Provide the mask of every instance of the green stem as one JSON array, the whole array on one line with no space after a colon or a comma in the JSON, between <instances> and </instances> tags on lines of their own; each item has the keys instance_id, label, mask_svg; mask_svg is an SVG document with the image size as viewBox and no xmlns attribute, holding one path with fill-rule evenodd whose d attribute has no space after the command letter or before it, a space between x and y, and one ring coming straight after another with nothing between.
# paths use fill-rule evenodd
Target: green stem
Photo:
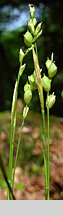
<instances>
[{"instance_id":1,"label":"green stem","mask_svg":"<svg viewBox=\"0 0 63 216\"><path fill-rule=\"evenodd\" d=\"M48 156L48 163L47 161L48 167L48 190L47 195L48 193L47 197L48 201L50 198L50 194L49 196L50 192L50 142L49 144L50 136L50 131L49 118L49 108L47 106L47 117L48 131L48 148L47 152ZM48 91L47 96L49 96L49 92Z\"/></svg>"},{"instance_id":2,"label":"green stem","mask_svg":"<svg viewBox=\"0 0 63 216\"><path fill-rule=\"evenodd\" d=\"M34 43L32 46L25 51L25 55L24 58L34 47Z\"/></svg>"},{"instance_id":3,"label":"green stem","mask_svg":"<svg viewBox=\"0 0 63 216\"><path fill-rule=\"evenodd\" d=\"M15 195L14 197L13 191L8 180L7 174L5 166L1 153L0 154L0 167L5 181L10 192L12 196L13 200L15 200Z\"/></svg>"},{"instance_id":4,"label":"green stem","mask_svg":"<svg viewBox=\"0 0 63 216\"><path fill-rule=\"evenodd\" d=\"M14 185L15 173L17 162L19 150L21 137L22 131L24 124L24 119L23 119L21 127L19 136L18 141L16 153L14 166L14 171L13 176L12 187L12 189Z\"/></svg>"},{"instance_id":5,"label":"green stem","mask_svg":"<svg viewBox=\"0 0 63 216\"><path fill-rule=\"evenodd\" d=\"M37 81L37 85L39 97L41 107L42 119L43 134L42 138L43 136L43 148L44 162L45 176L45 196L47 201L47 187L48 189L47 180L47 152L46 141L46 137L45 122L45 117L44 104L44 100L43 89L41 77L39 63L38 59L38 55L36 43L35 44L36 54L33 48L33 57L34 63L36 74Z\"/></svg>"},{"instance_id":6,"label":"green stem","mask_svg":"<svg viewBox=\"0 0 63 216\"><path fill-rule=\"evenodd\" d=\"M46 136L45 123L45 113L43 109L42 111L42 122L43 134L42 138L43 142L43 152L44 160L44 164L45 178L45 195L46 201L48 198L47 199L48 196L48 182L47 169L47 155L46 142Z\"/></svg>"},{"instance_id":7,"label":"green stem","mask_svg":"<svg viewBox=\"0 0 63 216\"><path fill-rule=\"evenodd\" d=\"M13 123L12 121L10 132L10 147L9 160L9 182L12 188L12 165L13 151L13 138L12 140L13 136ZM8 189L8 199L11 199L10 195L10 191Z\"/></svg>"},{"instance_id":8,"label":"green stem","mask_svg":"<svg viewBox=\"0 0 63 216\"><path fill-rule=\"evenodd\" d=\"M35 41L35 46L37 58L38 58L38 51L36 42Z\"/></svg>"},{"instance_id":9,"label":"green stem","mask_svg":"<svg viewBox=\"0 0 63 216\"><path fill-rule=\"evenodd\" d=\"M9 181L12 188L12 170L13 156L14 141L15 133L15 125L16 121L15 123L16 113L16 108L17 98L18 90L19 82L20 78L18 73L18 77L16 82L15 85L13 97L12 106L11 121L10 136L10 146L9 161ZM11 199L10 195L10 191L8 189L8 199Z\"/></svg>"}]
</instances>

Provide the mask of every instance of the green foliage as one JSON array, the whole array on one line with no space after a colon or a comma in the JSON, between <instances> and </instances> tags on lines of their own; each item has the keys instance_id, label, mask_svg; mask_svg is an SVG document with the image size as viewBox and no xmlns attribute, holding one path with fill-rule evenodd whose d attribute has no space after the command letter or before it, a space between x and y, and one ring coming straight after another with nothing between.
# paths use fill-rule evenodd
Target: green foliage
<instances>
[{"instance_id":1,"label":"green foliage","mask_svg":"<svg viewBox=\"0 0 63 216\"><path fill-rule=\"evenodd\" d=\"M24 191L25 188L23 183L17 183L16 188L19 190Z\"/></svg>"},{"instance_id":2,"label":"green foliage","mask_svg":"<svg viewBox=\"0 0 63 216\"><path fill-rule=\"evenodd\" d=\"M0 188L2 189L6 189L7 187L6 182L5 181L1 181L0 184Z\"/></svg>"},{"instance_id":3,"label":"green foliage","mask_svg":"<svg viewBox=\"0 0 63 216\"><path fill-rule=\"evenodd\" d=\"M63 91L62 89L61 94L62 100L63 98Z\"/></svg>"}]
</instances>

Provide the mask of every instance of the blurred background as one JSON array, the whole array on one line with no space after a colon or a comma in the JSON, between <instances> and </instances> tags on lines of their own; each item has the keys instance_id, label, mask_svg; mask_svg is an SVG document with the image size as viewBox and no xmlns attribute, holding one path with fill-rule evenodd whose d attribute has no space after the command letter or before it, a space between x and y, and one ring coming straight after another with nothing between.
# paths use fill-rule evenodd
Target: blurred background
<instances>
[{"instance_id":1,"label":"blurred background","mask_svg":"<svg viewBox=\"0 0 63 216\"><path fill-rule=\"evenodd\" d=\"M9 157L10 123L11 117L10 113L12 101L14 87L16 79L18 74L19 66L19 51L21 47L24 51L26 48L24 44L23 36L27 30L27 24L29 17L29 3L33 3L36 9L35 14L38 22L42 21L43 33L37 40L38 53L40 66L43 70L43 74L44 72L47 76L47 72L45 64L47 57L51 58L52 51L54 54L54 60L58 68L57 75L53 77L51 92L55 92L56 96L56 103L50 111L51 116L50 117L50 159L51 159L50 163L51 171L50 196L52 200L58 199L63 201L63 117L63 56L63 7L62 0L39 0L35 1L15 0L0 0L0 151L4 160L5 165L8 172ZM15 193L16 197L23 200L30 199L34 200L39 199L44 199L44 161L43 154L42 135L42 131L41 124L42 126L40 111L39 100L38 96L37 91L34 91L33 97L30 106L30 111L25 124L22 131L22 139L20 145L19 155L17 163L16 172L15 189L16 187ZM32 54L30 51L24 60L26 63L26 69L21 78L19 87L17 107L17 117L15 139L14 145L13 166L14 166L17 144L21 129L22 116L21 114L23 109L24 103L23 97L24 89L24 84L26 83L28 75L32 75L34 68ZM6 185L4 180L0 168L0 200L7 199ZM46 136L47 134L47 118L46 120ZM46 100L46 94L44 91L44 96Z\"/></svg>"},{"instance_id":2,"label":"blurred background","mask_svg":"<svg viewBox=\"0 0 63 216\"><path fill-rule=\"evenodd\" d=\"M31 1L14 0L8 1L10 0L4 0L0 1L0 111L9 110L10 110L11 106L13 92L14 86L18 72L19 66L19 52L20 48L24 48L23 35L26 31L27 27L27 22L29 18L29 9L28 4L32 2L35 6L36 10L35 15L38 21L42 21L43 23L43 33L41 37L37 40L37 44L38 48L39 56L40 67L44 68L43 69L43 73L47 73L46 67L45 66L45 62L48 56L49 57L50 57L52 52L54 52L54 59L58 68L58 72L54 79L53 79L51 92L54 91L57 97L56 103L51 112L55 115L59 116L63 116L63 7L62 0L53 0L49 1L47 0L39 1L35 1L29 2ZM23 75L20 82L18 97L22 99L23 101L23 87L25 83L27 80L27 76L33 73L33 68L32 55L33 54L29 53L25 60L27 64L26 72ZM36 91L33 96L33 99L31 104L30 105L31 109L35 110L36 106L37 107L36 111L40 111L39 108L39 100Z\"/></svg>"}]
</instances>

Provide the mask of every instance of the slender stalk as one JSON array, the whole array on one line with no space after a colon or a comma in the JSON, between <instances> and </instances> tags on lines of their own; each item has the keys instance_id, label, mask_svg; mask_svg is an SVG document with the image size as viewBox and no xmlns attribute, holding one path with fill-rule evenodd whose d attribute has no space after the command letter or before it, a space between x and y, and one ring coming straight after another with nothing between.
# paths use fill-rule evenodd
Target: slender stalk
<instances>
[{"instance_id":1,"label":"slender stalk","mask_svg":"<svg viewBox=\"0 0 63 216\"><path fill-rule=\"evenodd\" d=\"M34 47L34 45L33 45L25 51L25 53L24 58Z\"/></svg>"},{"instance_id":2,"label":"slender stalk","mask_svg":"<svg viewBox=\"0 0 63 216\"><path fill-rule=\"evenodd\" d=\"M12 102L12 107L11 118L11 122L10 135L10 147L9 160L9 181L12 188L12 169L13 155L14 141L15 127L15 125L16 121L15 123L16 113L16 107L17 97L17 93L19 81L16 81L14 91L13 97L14 95L13 99L14 101L14 105ZM8 199L11 199L10 195L10 191L8 189ZM14 99L15 96L15 101Z\"/></svg>"},{"instance_id":3,"label":"slender stalk","mask_svg":"<svg viewBox=\"0 0 63 216\"><path fill-rule=\"evenodd\" d=\"M50 127L49 123L50 125L49 121L50 123L49 118L49 108L47 106L47 117L48 131L48 149L47 147L48 160L47 165L48 163L48 183L46 184L48 184L47 197L48 201L50 198L50 194L49 196L50 192L50 142L49 144L50 136ZM47 96L49 96L49 92L48 91Z\"/></svg>"},{"instance_id":4,"label":"slender stalk","mask_svg":"<svg viewBox=\"0 0 63 216\"><path fill-rule=\"evenodd\" d=\"M5 166L1 153L0 154L0 167L5 181L10 192L12 196L13 200L15 200L15 195L14 197L13 191L8 180L7 174Z\"/></svg>"},{"instance_id":5,"label":"slender stalk","mask_svg":"<svg viewBox=\"0 0 63 216\"><path fill-rule=\"evenodd\" d=\"M22 131L26 117L28 113L29 109L30 108L26 105L23 110L23 118L20 130L19 139L18 137L18 142L17 146L15 159L14 168L13 178L12 183L12 189L14 187L14 183L15 173L17 162L19 150L21 137L22 133Z\"/></svg>"},{"instance_id":6,"label":"slender stalk","mask_svg":"<svg viewBox=\"0 0 63 216\"><path fill-rule=\"evenodd\" d=\"M20 78L20 76L18 72L18 77L16 81L13 95L12 106L11 117L11 121L10 136L10 146L9 161L9 181L12 188L12 170L13 156L14 141L15 136L15 132L16 118L16 109L17 99L18 89ZM8 191L8 199L10 199L10 191Z\"/></svg>"},{"instance_id":7,"label":"slender stalk","mask_svg":"<svg viewBox=\"0 0 63 216\"><path fill-rule=\"evenodd\" d=\"M37 58L38 58L38 51L36 42L35 41L35 46Z\"/></svg>"},{"instance_id":8,"label":"slender stalk","mask_svg":"<svg viewBox=\"0 0 63 216\"><path fill-rule=\"evenodd\" d=\"M19 150L21 137L22 131L24 124L24 119L23 119L21 127L19 136L18 141L16 153L14 166L14 170L12 183L12 189L14 185L15 173L17 162Z\"/></svg>"},{"instance_id":9,"label":"slender stalk","mask_svg":"<svg viewBox=\"0 0 63 216\"><path fill-rule=\"evenodd\" d=\"M12 106L11 117L11 121L10 136L10 146L9 161L9 181L12 188L12 170L13 156L14 143L15 133L16 119L16 108L17 102L18 88L21 75L22 77L23 72L25 69L26 64L22 65L20 65L19 72L18 73L18 77L16 81L13 95ZM10 191L8 191L8 199L10 199Z\"/></svg>"},{"instance_id":10,"label":"slender stalk","mask_svg":"<svg viewBox=\"0 0 63 216\"><path fill-rule=\"evenodd\" d=\"M44 103L43 88L41 78L40 69L38 60L37 51L36 43L35 42L36 54L33 48L33 57L35 69L36 73L37 83L39 98L41 107L42 119L43 134L42 139L43 137L43 148L44 162L45 176L45 195L47 201L47 194L48 186L47 181L48 183L47 178L47 156L46 141L46 137L45 122L45 118Z\"/></svg>"},{"instance_id":11,"label":"slender stalk","mask_svg":"<svg viewBox=\"0 0 63 216\"><path fill-rule=\"evenodd\" d=\"M44 160L44 164L45 178L45 197L47 201L48 198L48 181L47 168L47 154L46 141L46 136L45 123L45 113L43 109L42 111L42 123L43 133L42 137L43 143L43 152Z\"/></svg>"}]
</instances>

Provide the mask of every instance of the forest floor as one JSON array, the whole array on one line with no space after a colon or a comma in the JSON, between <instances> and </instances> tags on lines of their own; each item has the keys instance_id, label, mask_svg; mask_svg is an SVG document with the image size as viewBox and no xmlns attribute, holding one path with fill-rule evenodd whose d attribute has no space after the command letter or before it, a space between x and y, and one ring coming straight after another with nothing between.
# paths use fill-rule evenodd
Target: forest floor
<instances>
[{"instance_id":1,"label":"forest floor","mask_svg":"<svg viewBox=\"0 0 63 216\"><path fill-rule=\"evenodd\" d=\"M42 130L41 125L41 118L40 114L30 111L27 118L24 126L22 132L21 143L19 153L15 176L15 180L14 193L17 200L44 200L45 198L45 188L44 171L43 150L42 142L41 137ZM55 200L63 200L63 118L60 118L55 116L51 116L50 119L50 199ZM11 120L10 112L2 112L4 113L0 113L0 150L2 154L3 159L8 171L9 153L9 147L10 127L10 118ZM20 132L20 128L22 120L22 113L21 115L22 108L19 103L19 105L17 109L17 125L16 130L15 143L14 158L15 160L15 154L17 145L18 137ZM7 198L7 189L0 169L0 200L8 199ZM46 129L47 127L47 120L46 122ZM14 164L14 160L13 161Z\"/></svg>"}]
</instances>

